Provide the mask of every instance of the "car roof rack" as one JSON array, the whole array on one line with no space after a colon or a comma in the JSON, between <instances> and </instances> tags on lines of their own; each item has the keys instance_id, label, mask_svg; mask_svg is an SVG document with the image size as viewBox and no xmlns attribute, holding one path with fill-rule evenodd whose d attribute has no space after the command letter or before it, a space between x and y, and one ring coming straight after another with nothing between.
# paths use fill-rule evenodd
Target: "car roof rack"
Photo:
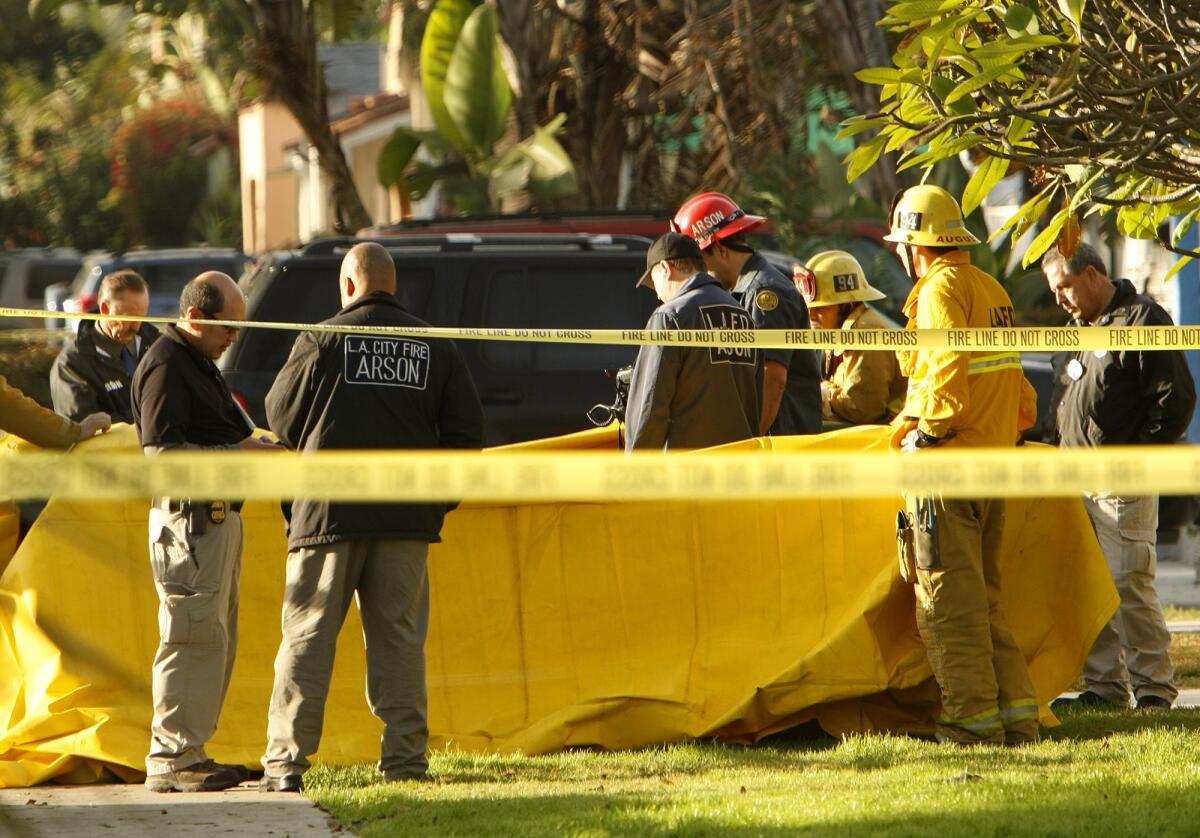
<instances>
[{"instance_id":1,"label":"car roof rack","mask_svg":"<svg viewBox=\"0 0 1200 838\"><path fill-rule=\"evenodd\" d=\"M415 218L393 223L374 225L359 232L364 236L386 236L390 231L399 232L417 230L424 228L461 225L466 226L483 223L500 222L507 223L569 221L594 219L603 220L642 219L668 221L673 218L673 211L663 208L633 208L629 209L613 209L538 211L531 211L516 213L487 213L462 216L437 216L430 218Z\"/></svg>"},{"instance_id":2,"label":"car roof rack","mask_svg":"<svg viewBox=\"0 0 1200 838\"><path fill-rule=\"evenodd\" d=\"M385 236L347 237L332 237L315 240L302 247L299 252L306 256L331 255L342 253L357 244L365 242L375 242L392 251L403 250L436 250L442 252L469 252L479 250L489 250L525 248L533 249L570 247L579 250L603 250L622 249L640 251L648 247L649 239L634 235L557 233L532 234L475 233L443 233L438 234L392 237Z\"/></svg>"},{"instance_id":3,"label":"car roof rack","mask_svg":"<svg viewBox=\"0 0 1200 838\"><path fill-rule=\"evenodd\" d=\"M141 246L111 251L111 256L116 259L139 258L169 258L213 255L222 256L231 256L246 255L237 247L197 245L163 248L151 248Z\"/></svg>"}]
</instances>

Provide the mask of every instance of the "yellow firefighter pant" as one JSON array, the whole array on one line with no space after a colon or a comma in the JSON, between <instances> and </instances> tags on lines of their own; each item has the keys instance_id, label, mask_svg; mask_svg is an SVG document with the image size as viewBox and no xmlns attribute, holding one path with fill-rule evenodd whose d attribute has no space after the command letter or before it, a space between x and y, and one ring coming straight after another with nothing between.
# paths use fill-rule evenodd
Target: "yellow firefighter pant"
<instances>
[{"instance_id":1,"label":"yellow firefighter pant","mask_svg":"<svg viewBox=\"0 0 1200 838\"><path fill-rule=\"evenodd\" d=\"M1036 698L1025 660L1000 609L1000 552L1005 510L1003 499L961 500L906 498L908 513L916 524L916 614L918 627L941 693L942 713L937 723L938 740L965 743L1020 744L1038 738ZM932 504L934 525L922 528L919 505Z\"/></svg>"}]
</instances>

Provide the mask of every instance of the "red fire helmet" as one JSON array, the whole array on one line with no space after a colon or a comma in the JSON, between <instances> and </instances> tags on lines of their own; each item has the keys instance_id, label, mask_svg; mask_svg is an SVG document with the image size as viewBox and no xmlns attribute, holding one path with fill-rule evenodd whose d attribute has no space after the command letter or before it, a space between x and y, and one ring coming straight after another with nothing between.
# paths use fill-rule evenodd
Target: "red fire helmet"
<instances>
[{"instance_id":1,"label":"red fire helmet","mask_svg":"<svg viewBox=\"0 0 1200 838\"><path fill-rule=\"evenodd\" d=\"M748 232L761 226L767 222L766 218L747 214L727 195L715 192L707 192L691 198L680 207L671 223L671 230L689 235L695 239L702 250L709 248L714 241L719 241L740 232Z\"/></svg>"}]
</instances>

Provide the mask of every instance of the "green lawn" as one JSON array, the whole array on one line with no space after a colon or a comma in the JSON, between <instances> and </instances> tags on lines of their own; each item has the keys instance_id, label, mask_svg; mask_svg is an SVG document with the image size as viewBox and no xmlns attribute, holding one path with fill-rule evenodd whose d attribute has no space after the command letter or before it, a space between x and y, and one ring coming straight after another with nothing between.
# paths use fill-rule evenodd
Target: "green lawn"
<instances>
[{"instance_id":1,"label":"green lawn","mask_svg":"<svg viewBox=\"0 0 1200 838\"><path fill-rule=\"evenodd\" d=\"M432 760L432 783L400 785L377 783L372 766L314 769L307 777L309 796L363 838L409 835L547 835L706 834L761 835L810 834L914 836L1135 835L1196 835L1200 827L1192 802L1200 788L1200 710L1165 713L1073 713L1040 744L1020 749L986 748L965 749L892 736L861 736L844 740L774 741L752 747L697 743L619 753L576 751L540 757L438 753Z\"/></svg>"},{"instance_id":2,"label":"green lawn","mask_svg":"<svg viewBox=\"0 0 1200 838\"><path fill-rule=\"evenodd\" d=\"M1166 605L1162 607L1166 621L1200 621L1200 609L1191 607L1171 605Z\"/></svg>"}]
</instances>

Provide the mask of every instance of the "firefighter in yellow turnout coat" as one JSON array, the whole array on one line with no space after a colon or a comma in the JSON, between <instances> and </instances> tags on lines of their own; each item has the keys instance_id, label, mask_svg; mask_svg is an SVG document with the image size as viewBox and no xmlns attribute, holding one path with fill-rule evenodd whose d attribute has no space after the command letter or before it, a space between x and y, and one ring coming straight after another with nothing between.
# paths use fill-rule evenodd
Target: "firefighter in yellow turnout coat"
<instances>
[{"instance_id":1,"label":"firefighter in yellow turnout coat","mask_svg":"<svg viewBox=\"0 0 1200 838\"><path fill-rule=\"evenodd\" d=\"M1001 546L1005 509L1003 498L952 500L935 497L908 497L898 525L902 574L915 585L917 622L942 698L943 712L936 725L939 741L1020 745L1038 738L1036 701L1025 661L999 607ZM1023 374L1018 353L998 351L915 350L898 353L901 371L910 378L905 406L894 422L894 438L908 453L935 446L1012 447L1036 416L1036 396ZM1012 301L997 280L971 265L969 255L958 247L979 242L966 228L958 204L950 194L938 187L923 185L906 190L893 209L888 240L895 242L902 261L916 283L904 306L910 328L934 329L1012 326Z\"/></svg>"},{"instance_id":2,"label":"firefighter in yellow turnout coat","mask_svg":"<svg viewBox=\"0 0 1200 838\"><path fill-rule=\"evenodd\" d=\"M855 424L886 424L897 414L904 401L907 383L900 373L895 354L887 351L848 349L824 351L821 390L823 419ZM793 280L807 303L814 326L824 329L884 329L892 327L885 319L867 306L867 302L882 299L886 296L870 285L861 264L851 253L840 250L831 250L815 254L804 266L794 265Z\"/></svg>"}]
</instances>

